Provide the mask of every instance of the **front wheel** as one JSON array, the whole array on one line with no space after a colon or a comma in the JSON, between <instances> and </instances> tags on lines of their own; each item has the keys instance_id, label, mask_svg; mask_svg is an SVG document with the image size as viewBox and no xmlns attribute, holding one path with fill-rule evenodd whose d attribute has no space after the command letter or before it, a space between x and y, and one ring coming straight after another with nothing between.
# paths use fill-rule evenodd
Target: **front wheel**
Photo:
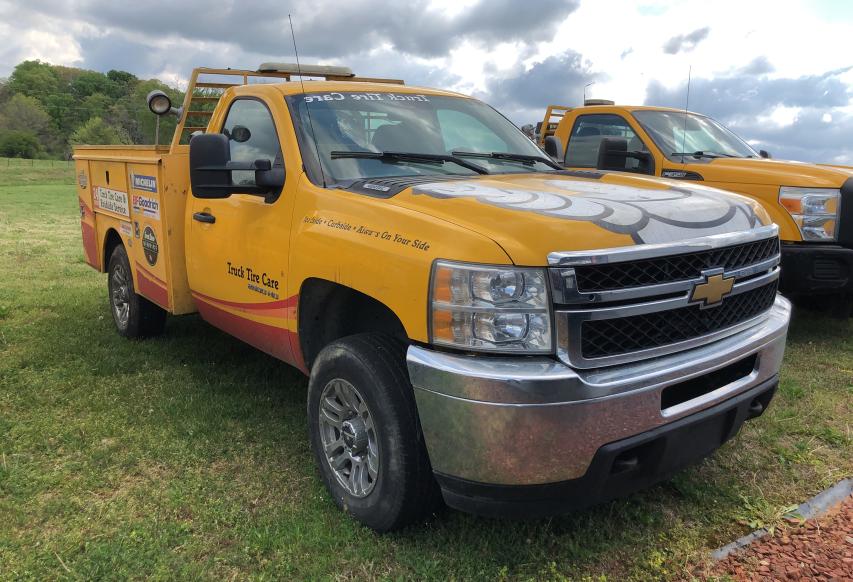
<instances>
[{"instance_id":1,"label":"front wheel","mask_svg":"<svg viewBox=\"0 0 853 582\"><path fill-rule=\"evenodd\" d=\"M324 483L338 506L372 529L382 532L398 529L435 511L440 506L440 494L432 473L420 429L413 392L405 366L405 356L402 343L381 334L361 334L333 342L320 353L312 369L308 397L308 418L312 449Z\"/></svg>"},{"instance_id":2,"label":"front wheel","mask_svg":"<svg viewBox=\"0 0 853 582\"><path fill-rule=\"evenodd\" d=\"M138 295L135 291L131 269L126 251L122 245L117 245L111 254L108 265L108 291L111 310L117 330L122 336L130 338L140 338L153 336L161 334L165 325L166 311L142 296Z\"/></svg>"}]
</instances>

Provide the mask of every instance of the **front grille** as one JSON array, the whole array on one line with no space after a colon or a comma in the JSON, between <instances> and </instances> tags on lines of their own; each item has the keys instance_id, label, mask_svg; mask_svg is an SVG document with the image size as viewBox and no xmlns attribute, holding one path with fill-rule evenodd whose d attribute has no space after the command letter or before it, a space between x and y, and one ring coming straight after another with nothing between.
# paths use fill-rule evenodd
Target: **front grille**
<instances>
[{"instance_id":1,"label":"front grille","mask_svg":"<svg viewBox=\"0 0 853 582\"><path fill-rule=\"evenodd\" d=\"M582 292L594 292L621 289L696 279L705 269L720 268L729 271L771 259L779 254L779 240L775 237L757 241L705 251L617 263L575 267L578 289Z\"/></svg>"},{"instance_id":2,"label":"front grille","mask_svg":"<svg viewBox=\"0 0 853 582\"><path fill-rule=\"evenodd\" d=\"M774 281L758 288L725 298L717 308L701 309L697 304L670 310L618 318L586 321L582 323L581 352L584 358L597 358L620 355L632 352L664 346L696 338L728 328L750 319L769 309L775 300L778 282Z\"/></svg>"}]
</instances>

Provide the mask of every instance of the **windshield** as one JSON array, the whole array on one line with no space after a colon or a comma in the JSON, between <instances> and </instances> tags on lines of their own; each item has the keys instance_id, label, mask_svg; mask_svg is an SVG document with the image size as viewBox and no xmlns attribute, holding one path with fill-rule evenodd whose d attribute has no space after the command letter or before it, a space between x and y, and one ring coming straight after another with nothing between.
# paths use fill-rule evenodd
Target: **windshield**
<instances>
[{"instance_id":1,"label":"windshield","mask_svg":"<svg viewBox=\"0 0 853 582\"><path fill-rule=\"evenodd\" d=\"M641 110L632 112L634 116L666 156L672 158L675 154L699 152L712 156L735 157L754 157L758 155L750 146L729 130L710 118L690 113L667 111Z\"/></svg>"},{"instance_id":2,"label":"windshield","mask_svg":"<svg viewBox=\"0 0 853 582\"><path fill-rule=\"evenodd\" d=\"M303 158L315 167L318 151L326 183L390 176L437 175L476 175L474 168L490 173L512 173L554 171L547 163L522 159L507 159L494 153L544 158L544 153L516 127L492 108L475 99L405 93L365 92L329 92L294 95L288 97L299 136ZM363 152L402 152L414 155L408 157L368 155ZM348 156L347 152L360 152L361 156Z\"/></svg>"}]
</instances>

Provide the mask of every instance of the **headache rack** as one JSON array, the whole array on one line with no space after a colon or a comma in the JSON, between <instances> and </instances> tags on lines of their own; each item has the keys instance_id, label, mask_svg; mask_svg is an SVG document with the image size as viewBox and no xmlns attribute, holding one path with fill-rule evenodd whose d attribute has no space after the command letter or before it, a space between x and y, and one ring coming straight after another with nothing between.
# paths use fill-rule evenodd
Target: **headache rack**
<instances>
[{"instance_id":1,"label":"headache rack","mask_svg":"<svg viewBox=\"0 0 853 582\"><path fill-rule=\"evenodd\" d=\"M189 136L196 131L205 131L211 116L220 98L228 88L247 85L253 80L272 79L279 81L291 81L293 76L334 81L404 84L404 80L394 79L359 77L346 67L314 65L305 65L300 67L291 63L264 63L257 70L223 69L201 67L193 69L188 85L183 104L182 111L171 145L173 151L178 145L188 143Z\"/></svg>"},{"instance_id":2,"label":"headache rack","mask_svg":"<svg viewBox=\"0 0 853 582\"><path fill-rule=\"evenodd\" d=\"M558 105L549 105L546 110L544 121L540 123L538 130L538 145L544 147L545 137L554 136L559 123L566 113L572 110L572 108Z\"/></svg>"}]
</instances>

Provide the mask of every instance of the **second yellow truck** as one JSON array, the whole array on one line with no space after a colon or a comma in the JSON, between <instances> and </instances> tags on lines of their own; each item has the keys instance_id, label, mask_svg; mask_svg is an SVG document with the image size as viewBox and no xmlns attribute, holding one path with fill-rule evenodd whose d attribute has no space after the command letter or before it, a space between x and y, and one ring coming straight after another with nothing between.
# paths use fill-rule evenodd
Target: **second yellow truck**
<instances>
[{"instance_id":1,"label":"second yellow truck","mask_svg":"<svg viewBox=\"0 0 853 582\"><path fill-rule=\"evenodd\" d=\"M839 315L848 316L853 308L853 168L769 159L768 152L755 150L738 136L707 116L668 108L644 106L618 106L603 100L588 100L583 107L549 106L540 127L539 144L568 168L620 171L669 178L693 183L697 182L748 196L760 204L779 227L782 244L782 292L795 298L812 299L818 296Z\"/></svg>"},{"instance_id":2,"label":"second yellow truck","mask_svg":"<svg viewBox=\"0 0 853 582\"><path fill-rule=\"evenodd\" d=\"M501 115L479 101L453 93L355 77L348 69L265 64L257 71L196 69L182 108L173 108L164 95L151 95L152 111L181 115L171 146L85 146L74 149L85 260L107 276L110 307L118 332L132 338L161 333L167 316L198 312L205 321L309 374L308 420L311 445L321 477L337 505L379 532L398 528L434 510L441 499L453 507L489 515L540 516L563 512L648 486L705 457L766 409L776 389L789 318L789 304L777 294L779 239L769 214L755 201L698 184L613 173L562 170ZM290 81L299 72L325 80Z\"/></svg>"}]
</instances>

